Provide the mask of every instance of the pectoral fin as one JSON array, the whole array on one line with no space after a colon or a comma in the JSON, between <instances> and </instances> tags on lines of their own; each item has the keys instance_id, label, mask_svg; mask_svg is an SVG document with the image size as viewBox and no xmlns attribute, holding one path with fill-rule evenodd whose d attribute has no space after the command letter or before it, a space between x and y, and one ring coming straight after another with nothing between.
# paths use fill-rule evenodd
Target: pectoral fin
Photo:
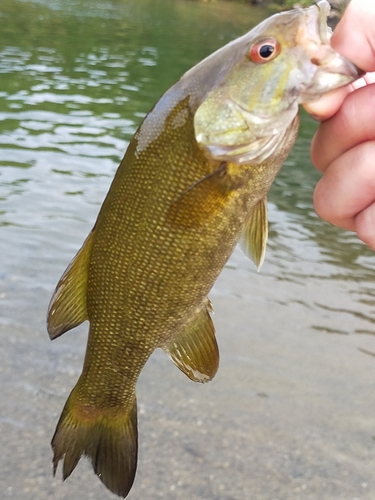
<instances>
[{"instance_id":1,"label":"pectoral fin","mask_svg":"<svg viewBox=\"0 0 375 500\"><path fill-rule=\"evenodd\" d=\"M65 271L57 285L49 305L47 317L47 327L49 335L52 340L58 337L67 331L77 326L87 319L87 313L86 300L88 269L91 253L93 232L91 232L78 252Z\"/></svg>"},{"instance_id":2,"label":"pectoral fin","mask_svg":"<svg viewBox=\"0 0 375 500\"><path fill-rule=\"evenodd\" d=\"M267 199L263 198L253 208L244 226L240 242L241 247L245 254L251 258L257 267L258 271L259 271L263 263L265 255L266 246L268 235L267 204Z\"/></svg>"},{"instance_id":3,"label":"pectoral fin","mask_svg":"<svg viewBox=\"0 0 375 500\"><path fill-rule=\"evenodd\" d=\"M219 357L219 353L215 335L214 326L208 311L212 311L211 305L208 301L199 311L197 315L186 326L169 344L162 346L163 349L179 369L185 373L191 380L202 383L210 381L215 375L218 369Z\"/></svg>"},{"instance_id":4,"label":"pectoral fin","mask_svg":"<svg viewBox=\"0 0 375 500\"><path fill-rule=\"evenodd\" d=\"M175 227L192 228L200 227L213 219L227 202L233 191L237 188L239 184L238 180L233 178L230 172L230 165L223 161L216 169L200 179L186 190L171 206L167 215L167 222Z\"/></svg>"}]
</instances>

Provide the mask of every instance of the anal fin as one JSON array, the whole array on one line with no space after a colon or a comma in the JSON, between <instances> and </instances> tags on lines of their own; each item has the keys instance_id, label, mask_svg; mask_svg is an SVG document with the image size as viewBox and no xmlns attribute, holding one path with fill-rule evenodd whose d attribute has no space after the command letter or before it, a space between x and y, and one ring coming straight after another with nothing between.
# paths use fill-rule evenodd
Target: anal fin
<instances>
[{"instance_id":1,"label":"anal fin","mask_svg":"<svg viewBox=\"0 0 375 500\"><path fill-rule=\"evenodd\" d=\"M179 369L188 376L191 380L202 383L210 381L215 375L217 371L219 362L219 352L215 336L215 329L209 313L213 311L211 304L208 300L194 317L172 341L162 347L165 352Z\"/></svg>"},{"instance_id":2,"label":"anal fin","mask_svg":"<svg viewBox=\"0 0 375 500\"><path fill-rule=\"evenodd\" d=\"M49 305L47 316L47 327L49 335L52 340L58 337L67 331L77 326L87 319L86 295L87 289L88 270L89 266L93 236L91 231L83 245L65 271L59 281L57 285Z\"/></svg>"}]
</instances>

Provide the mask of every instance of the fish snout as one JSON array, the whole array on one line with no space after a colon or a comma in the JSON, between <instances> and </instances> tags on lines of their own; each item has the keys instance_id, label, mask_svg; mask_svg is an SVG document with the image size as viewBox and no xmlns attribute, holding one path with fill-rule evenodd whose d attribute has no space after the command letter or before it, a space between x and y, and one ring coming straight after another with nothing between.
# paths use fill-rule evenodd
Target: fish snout
<instances>
[{"instance_id":1,"label":"fish snout","mask_svg":"<svg viewBox=\"0 0 375 500\"><path fill-rule=\"evenodd\" d=\"M350 61L336 52L329 45L323 45L309 55L311 67L315 67L314 75L307 87L300 92L299 104L310 102L317 99L326 92L333 89L350 84L362 76L364 72Z\"/></svg>"},{"instance_id":2,"label":"fish snout","mask_svg":"<svg viewBox=\"0 0 375 500\"><path fill-rule=\"evenodd\" d=\"M344 57L337 54L335 54L335 57L330 59L326 57L321 58L314 56L311 59L311 63L318 66L323 66L325 71L333 73L337 73L349 78L353 81L365 75L366 72Z\"/></svg>"},{"instance_id":3,"label":"fish snout","mask_svg":"<svg viewBox=\"0 0 375 500\"><path fill-rule=\"evenodd\" d=\"M348 77L353 81L365 74L365 72L359 68L353 63L333 50L329 45L322 45L310 56L310 60L313 65L317 66L326 72L337 74Z\"/></svg>"}]
</instances>

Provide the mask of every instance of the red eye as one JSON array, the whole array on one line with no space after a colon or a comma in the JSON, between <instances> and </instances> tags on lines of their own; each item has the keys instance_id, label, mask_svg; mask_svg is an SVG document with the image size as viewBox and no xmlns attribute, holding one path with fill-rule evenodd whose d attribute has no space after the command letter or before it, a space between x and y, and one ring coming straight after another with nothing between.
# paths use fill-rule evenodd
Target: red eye
<instances>
[{"instance_id":1,"label":"red eye","mask_svg":"<svg viewBox=\"0 0 375 500\"><path fill-rule=\"evenodd\" d=\"M249 56L252 61L256 63L264 63L272 60L277 57L280 52L280 43L274 38L271 37L260 40L252 45L249 52Z\"/></svg>"}]
</instances>

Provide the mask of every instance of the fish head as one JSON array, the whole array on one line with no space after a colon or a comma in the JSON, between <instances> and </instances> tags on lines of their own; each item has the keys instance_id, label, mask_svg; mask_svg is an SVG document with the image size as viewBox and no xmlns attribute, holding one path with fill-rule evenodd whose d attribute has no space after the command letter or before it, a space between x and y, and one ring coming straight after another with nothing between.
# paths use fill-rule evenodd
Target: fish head
<instances>
[{"instance_id":1,"label":"fish head","mask_svg":"<svg viewBox=\"0 0 375 500\"><path fill-rule=\"evenodd\" d=\"M218 79L218 84L210 90L196 111L194 118L195 135L198 142L210 158L238 163L262 162L278 148L286 131L298 113L298 105L318 98L327 91L348 84L363 74L356 66L333 50L329 42L331 31L327 25L327 17L330 8L328 2L324 0L306 9L296 9L270 17L247 34L228 46L226 57L232 57L232 63Z\"/></svg>"}]
</instances>

